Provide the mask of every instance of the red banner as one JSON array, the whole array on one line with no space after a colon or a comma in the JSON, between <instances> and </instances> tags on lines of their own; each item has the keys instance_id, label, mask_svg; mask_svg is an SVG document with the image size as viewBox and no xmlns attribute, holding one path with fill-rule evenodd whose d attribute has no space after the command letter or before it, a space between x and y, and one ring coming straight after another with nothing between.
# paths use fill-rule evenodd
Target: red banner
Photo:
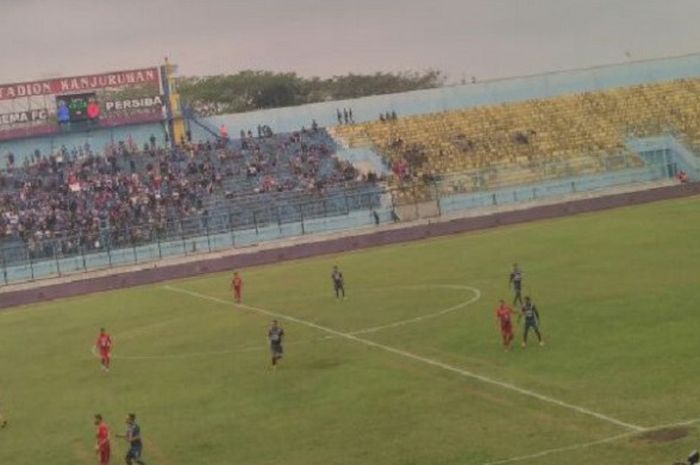
<instances>
[{"instance_id":1,"label":"red banner","mask_svg":"<svg viewBox=\"0 0 700 465\"><path fill-rule=\"evenodd\" d=\"M4 85L0 85L0 100L5 100L29 97L39 95L61 94L106 88L116 88L144 84L159 85L159 76L158 67L133 70L113 72L100 74L62 78L47 80Z\"/></svg>"}]
</instances>

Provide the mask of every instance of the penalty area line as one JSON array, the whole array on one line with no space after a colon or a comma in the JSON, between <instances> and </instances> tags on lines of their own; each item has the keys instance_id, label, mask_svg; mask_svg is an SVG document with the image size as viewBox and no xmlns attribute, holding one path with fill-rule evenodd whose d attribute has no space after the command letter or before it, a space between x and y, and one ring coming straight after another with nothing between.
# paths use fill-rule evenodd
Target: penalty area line
<instances>
[{"instance_id":1,"label":"penalty area line","mask_svg":"<svg viewBox=\"0 0 700 465\"><path fill-rule=\"evenodd\" d=\"M335 336L346 339L391 353L463 376L519 393L520 394L529 397L586 415L629 430L637 432L644 431L644 428L583 407L565 402L509 383L496 380L443 362L418 355L407 351L359 337L350 333L346 333L305 320L277 312L244 304L235 304L219 298L173 286L164 286L165 289L198 298L229 306L233 306L256 312L270 317L295 323L322 331Z\"/></svg>"}]
</instances>

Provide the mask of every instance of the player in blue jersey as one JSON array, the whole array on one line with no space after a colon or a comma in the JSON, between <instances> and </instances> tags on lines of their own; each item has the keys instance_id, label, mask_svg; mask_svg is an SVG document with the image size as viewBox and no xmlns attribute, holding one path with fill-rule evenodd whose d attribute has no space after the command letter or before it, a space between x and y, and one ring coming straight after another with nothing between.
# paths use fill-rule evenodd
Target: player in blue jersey
<instances>
[{"instance_id":1,"label":"player in blue jersey","mask_svg":"<svg viewBox=\"0 0 700 465\"><path fill-rule=\"evenodd\" d=\"M539 329L540 321L540 316L537 307L531 300L529 296L526 296L524 305L522 306L521 313L521 317L525 317L524 331L522 344L523 348L527 346L527 340L530 329L534 331L538 339L540 347L544 345L543 339Z\"/></svg>"},{"instance_id":2,"label":"player in blue jersey","mask_svg":"<svg viewBox=\"0 0 700 465\"><path fill-rule=\"evenodd\" d=\"M273 320L270 328L268 332L268 340L270 344L272 369L276 369L278 362L283 356L283 339L285 334L283 329L279 324L277 320Z\"/></svg>"},{"instance_id":3,"label":"player in blue jersey","mask_svg":"<svg viewBox=\"0 0 700 465\"><path fill-rule=\"evenodd\" d=\"M522 293L522 284L523 274L517 263L515 263L511 272L509 276L509 283L512 288L514 292L514 298L512 304L515 306L516 302L523 306Z\"/></svg>"},{"instance_id":4,"label":"player in blue jersey","mask_svg":"<svg viewBox=\"0 0 700 465\"><path fill-rule=\"evenodd\" d=\"M333 270L331 276L333 282L336 299L345 298L344 280L343 273L339 269L337 265L332 268Z\"/></svg>"},{"instance_id":5,"label":"player in blue jersey","mask_svg":"<svg viewBox=\"0 0 700 465\"><path fill-rule=\"evenodd\" d=\"M145 462L141 458L143 450L143 442L141 436L140 426L136 422L136 417L134 413L129 413L126 419L127 430L125 435L117 435L117 437L126 439L129 445L129 449L125 457L125 461L127 465L131 465L134 463L141 465L145 465Z\"/></svg>"}]
</instances>

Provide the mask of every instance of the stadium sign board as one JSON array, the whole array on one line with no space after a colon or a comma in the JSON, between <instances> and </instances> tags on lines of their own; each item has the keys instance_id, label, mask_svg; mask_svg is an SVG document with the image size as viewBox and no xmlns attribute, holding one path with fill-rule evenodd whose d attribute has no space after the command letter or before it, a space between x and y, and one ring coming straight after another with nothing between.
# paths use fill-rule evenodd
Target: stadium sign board
<instances>
[{"instance_id":1,"label":"stadium sign board","mask_svg":"<svg viewBox=\"0 0 700 465\"><path fill-rule=\"evenodd\" d=\"M48 120L48 112L45 108L36 110L16 112L12 113L0 114L0 126L11 126L20 123L26 123L36 121L44 121Z\"/></svg>"},{"instance_id":2,"label":"stadium sign board","mask_svg":"<svg viewBox=\"0 0 700 465\"><path fill-rule=\"evenodd\" d=\"M157 122L165 120L164 101L160 71L158 67L147 68L12 84L0 85L0 140L51 135L63 132L105 128L123 125Z\"/></svg>"}]
</instances>

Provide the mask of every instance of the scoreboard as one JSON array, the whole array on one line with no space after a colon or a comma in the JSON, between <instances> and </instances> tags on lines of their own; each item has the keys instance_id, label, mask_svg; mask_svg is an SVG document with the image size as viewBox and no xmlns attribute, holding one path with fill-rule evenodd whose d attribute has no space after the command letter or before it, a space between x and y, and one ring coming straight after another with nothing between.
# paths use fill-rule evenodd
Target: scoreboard
<instances>
[{"instance_id":1,"label":"scoreboard","mask_svg":"<svg viewBox=\"0 0 700 465\"><path fill-rule=\"evenodd\" d=\"M95 93L88 93L84 94L62 95L56 97L57 119L59 124L74 123L88 121L94 121L98 119L100 114L100 107Z\"/></svg>"}]
</instances>

